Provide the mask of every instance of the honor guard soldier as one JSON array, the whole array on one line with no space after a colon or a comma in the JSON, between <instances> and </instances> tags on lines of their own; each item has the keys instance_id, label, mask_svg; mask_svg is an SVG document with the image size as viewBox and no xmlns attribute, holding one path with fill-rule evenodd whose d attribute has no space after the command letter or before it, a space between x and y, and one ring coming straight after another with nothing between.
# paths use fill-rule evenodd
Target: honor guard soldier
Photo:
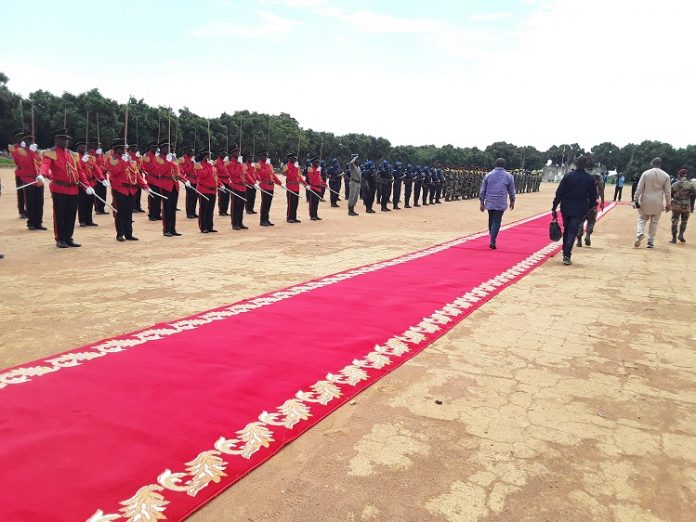
<instances>
[{"instance_id":1,"label":"honor guard soldier","mask_svg":"<svg viewBox=\"0 0 696 522\"><path fill-rule=\"evenodd\" d=\"M23 215L27 220L27 229L32 230L47 230L43 225L44 185L36 182L40 167L41 157L33 140L31 132L21 134L19 144L9 147L15 166L15 179L17 186L28 185L17 191L19 199L21 193L21 203L18 198L18 207L21 219Z\"/></svg>"},{"instance_id":2,"label":"honor guard soldier","mask_svg":"<svg viewBox=\"0 0 696 522\"><path fill-rule=\"evenodd\" d=\"M103 174L105 173L105 156L102 148L102 144L97 142L91 142L88 146L90 156L94 157L96 164ZM107 215L108 213L105 209L105 203L96 198L94 200L94 213L97 215ZM95 190L95 194L105 201L107 197L107 186L102 183L97 183L94 188Z\"/></svg>"},{"instance_id":3,"label":"honor guard soldier","mask_svg":"<svg viewBox=\"0 0 696 522\"><path fill-rule=\"evenodd\" d=\"M229 159L227 151L221 151L218 152L217 157L214 162L214 166L218 177L218 181L220 188L218 192L218 212L219 216L229 216L230 194L230 177L227 168L227 163Z\"/></svg>"},{"instance_id":4,"label":"honor guard soldier","mask_svg":"<svg viewBox=\"0 0 696 522\"><path fill-rule=\"evenodd\" d=\"M319 160L316 158L311 159L311 165L306 172L310 190L309 213L310 219L315 221L321 219L318 215L318 207L322 189L326 187L326 183L321 176L321 169Z\"/></svg>"},{"instance_id":5,"label":"honor guard soldier","mask_svg":"<svg viewBox=\"0 0 696 522\"><path fill-rule=\"evenodd\" d=\"M374 202L376 189L376 175L373 162L369 159L366 163L362 173L363 187L363 198L366 208L366 213L375 213L372 207Z\"/></svg>"},{"instance_id":6,"label":"honor guard soldier","mask_svg":"<svg viewBox=\"0 0 696 522\"><path fill-rule=\"evenodd\" d=\"M253 172L254 168L251 156L245 158L239 156L236 163L228 162L228 170L230 178L231 189L233 193L231 196L231 223L233 230L244 230L248 228L243 223L245 209L247 190L247 183L248 179L255 179Z\"/></svg>"},{"instance_id":7,"label":"honor guard soldier","mask_svg":"<svg viewBox=\"0 0 696 522\"><path fill-rule=\"evenodd\" d=\"M397 161L394 168L393 173L393 193L392 197L393 205L393 209L396 210L401 209L399 205L401 197L402 185L405 175L402 162Z\"/></svg>"},{"instance_id":8,"label":"honor guard soldier","mask_svg":"<svg viewBox=\"0 0 696 522\"><path fill-rule=\"evenodd\" d=\"M13 136L15 139L15 144L9 144L8 149L15 163L15 186L19 187L25 184L22 180L19 174L19 166L17 162L17 155L21 149L26 149L30 146L25 142L25 136L28 134L22 129L18 129ZM26 205L25 200L25 193L23 189L16 191L17 203L19 215L19 219L27 219Z\"/></svg>"},{"instance_id":9,"label":"honor guard soldier","mask_svg":"<svg viewBox=\"0 0 696 522\"><path fill-rule=\"evenodd\" d=\"M413 167L413 165L409 163L406 168L403 180L404 190L404 208L411 208L410 202L415 174Z\"/></svg>"},{"instance_id":10,"label":"honor guard soldier","mask_svg":"<svg viewBox=\"0 0 696 522\"><path fill-rule=\"evenodd\" d=\"M298 223L302 222L297 217L297 212L300 190L300 185L307 186L302 176L296 154L291 153L287 155L287 162L284 167L283 172L286 177L287 205L286 221L289 223Z\"/></svg>"},{"instance_id":11,"label":"honor guard soldier","mask_svg":"<svg viewBox=\"0 0 696 522\"><path fill-rule=\"evenodd\" d=\"M215 169L209 158L211 153L207 150L203 150L198 154L196 162L194 166L197 182L197 190L206 197L200 197L199 204L199 215L198 222L201 233L214 233L218 232L214 228L213 218L215 207L216 196L219 186Z\"/></svg>"},{"instance_id":12,"label":"honor guard soldier","mask_svg":"<svg viewBox=\"0 0 696 522\"><path fill-rule=\"evenodd\" d=\"M160 197L162 209L161 212L163 224L163 236L168 237L181 236L182 234L177 232L176 227L176 219L177 205L179 193L179 183L180 179L185 180L179 170L179 166L170 150L170 146L169 142L165 140L158 144L160 154L155 160L156 167L154 171L157 176L160 183L161 193L166 199Z\"/></svg>"},{"instance_id":13,"label":"honor guard soldier","mask_svg":"<svg viewBox=\"0 0 696 522\"><path fill-rule=\"evenodd\" d=\"M387 207L390 199L393 179L393 175L391 173L391 166L387 160L383 160L379 169L378 170L378 175L379 191L378 202L380 203L382 212L390 211L392 210Z\"/></svg>"},{"instance_id":14,"label":"honor guard soldier","mask_svg":"<svg viewBox=\"0 0 696 522\"><path fill-rule=\"evenodd\" d=\"M415 169L414 182L414 187L413 191L414 201L413 207L420 207L420 197L423 184L423 176L422 167L418 164Z\"/></svg>"},{"instance_id":15,"label":"honor guard soldier","mask_svg":"<svg viewBox=\"0 0 696 522\"><path fill-rule=\"evenodd\" d=\"M274 189L275 185L282 186L282 182L274 173L271 161L266 152L259 152L259 162L258 173L259 181L257 186L261 192L260 226L274 226L269 217L270 210L274 194Z\"/></svg>"},{"instance_id":16,"label":"honor guard soldier","mask_svg":"<svg viewBox=\"0 0 696 522\"><path fill-rule=\"evenodd\" d=\"M132 144L128 146L127 152L131 159L131 162L134 162L137 168L140 175L142 175L141 162L142 164L142 156L140 152L138 144ZM136 193L134 196L134 202L133 213L143 213L144 211L141 204L141 197L142 189L138 186Z\"/></svg>"},{"instance_id":17,"label":"honor guard soldier","mask_svg":"<svg viewBox=\"0 0 696 522\"><path fill-rule=\"evenodd\" d=\"M86 191L89 186L96 192L96 185L104 186L101 184L105 179L101 169L97 164L95 158L87 153L86 141L77 141L74 145L79 158L78 167L82 172L87 181L87 186L80 186L78 196L78 219L80 227L93 226L98 226L93 220L92 213L95 199L94 195L88 195Z\"/></svg>"},{"instance_id":18,"label":"honor guard soldier","mask_svg":"<svg viewBox=\"0 0 696 522\"><path fill-rule=\"evenodd\" d=\"M183 155L179 162L179 167L182 173L191 185L186 187L186 202L185 200L186 214L187 218L192 219L197 218L196 207L198 196L195 190L197 187L197 179L195 173L194 166L193 151L191 146L185 146L183 149Z\"/></svg>"},{"instance_id":19,"label":"honor guard soldier","mask_svg":"<svg viewBox=\"0 0 696 522\"><path fill-rule=\"evenodd\" d=\"M79 243L74 242L73 235L77 211L79 185L88 183L78 166L79 157L67 149L70 137L67 129L63 128L53 132L53 136L55 145L53 149L44 152L37 181L41 183L48 181L53 201L55 239L57 248L80 247ZM86 190L87 195L94 195L94 189L89 186Z\"/></svg>"},{"instance_id":20,"label":"honor guard soldier","mask_svg":"<svg viewBox=\"0 0 696 522\"><path fill-rule=\"evenodd\" d=\"M247 158L245 174L246 172L246 192L245 196L246 200L245 204L246 214L252 215L257 213L255 210L256 192L257 192L255 187L258 181L258 173L254 161L253 154ZM243 229L248 227L239 227Z\"/></svg>"},{"instance_id":21,"label":"honor guard soldier","mask_svg":"<svg viewBox=\"0 0 696 522\"><path fill-rule=\"evenodd\" d=\"M331 207L339 207L338 203L341 186L341 180L342 174L340 164L337 158L333 158L327 173L328 177L328 185L330 189L330 197Z\"/></svg>"},{"instance_id":22,"label":"honor guard soldier","mask_svg":"<svg viewBox=\"0 0 696 522\"><path fill-rule=\"evenodd\" d=\"M122 242L139 240L133 234L133 216L135 200L135 195L138 189L149 191L149 188L142 175L136 161L126 152L125 142L121 137L112 141L111 150L105 157L104 166L105 172L108 177L107 187L110 186L112 197L112 205L115 209L114 220L117 241Z\"/></svg>"},{"instance_id":23,"label":"honor guard soldier","mask_svg":"<svg viewBox=\"0 0 696 522\"><path fill-rule=\"evenodd\" d=\"M161 194L160 182L158 176L155 172L156 168L156 158L160 155L157 151L157 142L151 142L148 146L148 151L142 157L140 168L145 175L151 191L157 194ZM161 198L156 196L150 195L148 199L148 217L150 221L154 221L161 220Z\"/></svg>"}]
</instances>

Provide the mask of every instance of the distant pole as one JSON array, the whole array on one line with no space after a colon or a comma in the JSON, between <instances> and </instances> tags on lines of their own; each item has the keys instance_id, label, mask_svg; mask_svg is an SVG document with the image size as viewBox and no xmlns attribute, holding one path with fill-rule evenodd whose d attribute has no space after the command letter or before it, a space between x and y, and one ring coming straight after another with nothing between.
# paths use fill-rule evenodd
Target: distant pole
<instances>
[{"instance_id":1,"label":"distant pole","mask_svg":"<svg viewBox=\"0 0 696 522\"><path fill-rule=\"evenodd\" d=\"M24 121L23 106L23 102L21 97L19 100L20 117L21 121L21 129L23 133L24 131ZM33 103L32 106L33 108Z\"/></svg>"}]
</instances>

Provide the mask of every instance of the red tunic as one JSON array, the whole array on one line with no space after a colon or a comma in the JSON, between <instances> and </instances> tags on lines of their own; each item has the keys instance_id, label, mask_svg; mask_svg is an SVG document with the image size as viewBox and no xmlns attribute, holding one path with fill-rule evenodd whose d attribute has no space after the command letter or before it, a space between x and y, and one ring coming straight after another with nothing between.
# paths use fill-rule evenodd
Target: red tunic
<instances>
[{"instance_id":1,"label":"red tunic","mask_svg":"<svg viewBox=\"0 0 696 522\"><path fill-rule=\"evenodd\" d=\"M15 175L21 179L24 184L34 182L39 171L41 160L40 155L36 152L31 151L28 147L22 147L20 144L15 146L10 146L10 150L12 158L16 166Z\"/></svg>"},{"instance_id":2,"label":"red tunic","mask_svg":"<svg viewBox=\"0 0 696 522\"><path fill-rule=\"evenodd\" d=\"M148 184L153 186L160 187L159 174L155 173L156 167L156 159L158 159L154 152L149 151L142 156L140 163L140 168L147 177Z\"/></svg>"},{"instance_id":3,"label":"red tunic","mask_svg":"<svg viewBox=\"0 0 696 522\"><path fill-rule=\"evenodd\" d=\"M198 182L197 189L202 193L208 195L216 195L218 188L218 180L213 166L207 159L195 164L195 170Z\"/></svg>"},{"instance_id":4,"label":"red tunic","mask_svg":"<svg viewBox=\"0 0 696 522\"><path fill-rule=\"evenodd\" d=\"M243 165L238 162L236 158L232 158L227 165L227 171L229 175L231 185L234 190L244 192L246 191L245 179L245 175L243 169Z\"/></svg>"},{"instance_id":5,"label":"red tunic","mask_svg":"<svg viewBox=\"0 0 696 522\"><path fill-rule=\"evenodd\" d=\"M87 180L87 186L94 187L98 181L100 182L105 179L102 170L99 166L95 157L89 156L88 162L83 162L81 157L78 163L78 167L82 172Z\"/></svg>"},{"instance_id":6,"label":"red tunic","mask_svg":"<svg viewBox=\"0 0 696 522\"><path fill-rule=\"evenodd\" d=\"M178 183L179 173L178 164L174 161L169 161L164 157L159 156L154 158L154 166L152 167L150 176L157 181L159 187L166 191L170 192L179 189Z\"/></svg>"},{"instance_id":7,"label":"red tunic","mask_svg":"<svg viewBox=\"0 0 696 522\"><path fill-rule=\"evenodd\" d=\"M227 187L229 187L230 183L230 175L228 171L227 164L223 158L219 158L215 160L214 165L219 183L221 183Z\"/></svg>"},{"instance_id":8,"label":"red tunic","mask_svg":"<svg viewBox=\"0 0 696 522\"><path fill-rule=\"evenodd\" d=\"M300 185L306 186L306 185L298 168L292 163L287 163L284 170L286 178L286 188L298 193Z\"/></svg>"},{"instance_id":9,"label":"red tunic","mask_svg":"<svg viewBox=\"0 0 696 522\"><path fill-rule=\"evenodd\" d=\"M124 195L134 195L139 187L144 190L148 190L148 186L140 172L135 161L127 162L120 157L111 154L105 161L105 167L110 179L112 190L116 191Z\"/></svg>"},{"instance_id":10,"label":"red tunic","mask_svg":"<svg viewBox=\"0 0 696 522\"><path fill-rule=\"evenodd\" d=\"M253 185L257 183L258 179L257 169L251 161L246 161L243 166L242 169L245 175L245 182L249 185Z\"/></svg>"},{"instance_id":11,"label":"red tunic","mask_svg":"<svg viewBox=\"0 0 696 522\"><path fill-rule=\"evenodd\" d=\"M264 162L260 164L258 171L259 182L260 188L264 190L269 192L273 192L274 188L274 184L282 185L281 180L277 177L273 171L272 167Z\"/></svg>"},{"instance_id":12,"label":"red tunic","mask_svg":"<svg viewBox=\"0 0 696 522\"><path fill-rule=\"evenodd\" d=\"M40 173L51 180L49 187L51 192L60 194L77 195L78 193L79 181L87 185L87 180L84 175L79 169L78 165L79 159L76 154L59 147L55 147L54 149L45 151L41 162Z\"/></svg>"},{"instance_id":13,"label":"red tunic","mask_svg":"<svg viewBox=\"0 0 696 522\"><path fill-rule=\"evenodd\" d=\"M184 177L194 184L198 182L195 174L193 158L189 155L184 155L179 161L180 170Z\"/></svg>"},{"instance_id":14,"label":"red tunic","mask_svg":"<svg viewBox=\"0 0 696 522\"><path fill-rule=\"evenodd\" d=\"M316 192L319 192L322 188L326 187L326 183L321 177L321 172L317 169L313 167L309 167L307 174L310 188Z\"/></svg>"}]
</instances>

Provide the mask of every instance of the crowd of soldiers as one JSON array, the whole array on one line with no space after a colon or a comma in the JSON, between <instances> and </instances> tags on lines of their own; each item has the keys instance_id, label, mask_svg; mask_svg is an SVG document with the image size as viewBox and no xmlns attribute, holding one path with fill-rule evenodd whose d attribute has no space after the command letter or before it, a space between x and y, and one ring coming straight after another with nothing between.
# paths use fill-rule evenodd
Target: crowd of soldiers
<instances>
[{"instance_id":1,"label":"crowd of soldiers","mask_svg":"<svg viewBox=\"0 0 696 522\"><path fill-rule=\"evenodd\" d=\"M39 152L31 132L17 131L15 143L8 147L16 166L17 203L20 217L27 220L28 230L46 230L43 224L44 185L48 186L52 196L56 245L60 248L79 247L72 237L77 217L80 226L97 226L92 215L113 212L117 241L138 240L133 234L133 213L141 212L141 194L147 192L148 219L162 222L164 237L180 236L175 224L180 182L185 192L186 218L197 219L201 233L214 233L213 217L217 202L218 216L231 216L232 230L246 230L243 220L244 214L255 214L256 194L261 194L260 226L273 226L268 216L276 187L287 193L286 222L299 223L297 208L301 187L306 191L310 220L320 220L317 207L327 193L332 207L338 207L344 190L350 216L356 216L357 193L351 196L350 185L359 186L359 194L367 213L374 213L375 202L384 212L478 197L481 183L487 171L482 167L421 166L397 162L367 160L357 165L357 154L343 168L337 157L328 162L309 155L301 166L296 153L289 153L278 169L285 179L280 179L267 152L242 155L239 146L214 153L208 150L193 151L191 146L183 146L179 158L167 140L148 144L143 154L137 146L117 138L105 152L100 143L72 142L68 129L59 129L53 133L55 147ZM517 193L538 191L541 179L540 173L513 171ZM107 202L107 189L111 190L111 203Z\"/></svg>"}]
</instances>

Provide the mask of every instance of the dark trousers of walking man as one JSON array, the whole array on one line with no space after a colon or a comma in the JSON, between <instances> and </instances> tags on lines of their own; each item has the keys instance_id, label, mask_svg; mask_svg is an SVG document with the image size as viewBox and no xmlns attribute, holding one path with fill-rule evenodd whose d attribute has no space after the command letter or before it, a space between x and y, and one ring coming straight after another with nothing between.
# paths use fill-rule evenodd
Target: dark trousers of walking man
<instances>
[{"instance_id":1,"label":"dark trousers of walking man","mask_svg":"<svg viewBox=\"0 0 696 522\"><path fill-rule=\"evenodd\" d=\"M164 236L168 237L179 234L176 231L176 211L178 200L178 190L169 191L162 189L162 194L167 198L166 200L162 199L162 210L163 232Z\"/></svg>"},{"instance_id":2,"label":"dark trousers of walking man","mask_svg":"<svg viewBox=\"0 0 696 522\"><path fill-rule=\"evenodd\" d=\"M38 187L34 184L20 190L24 199L23 204L25 205L27 220L27 227L30 229L39 229L43 226L42 222L43 218L44 196L44 187Z\"/></svg>"},{"instance_id":3,"label":"dark trousers of walking man","mask_svg":"<svg viewBox=\"0 0 696 522\"><path fill-rule=\"evenodd\" d=\"M132 218L135 202L133 195L125 195L115 190L112 190L113 201L113 205L117 212L114 212L114 218L117 238L126 237L124 238L129 238L133 237L133 227Z\"/></svg>"},{"instance_id":4,"label":"dark trousers of walking man","mask_svg":"<svg viewBox=\"0 0 696 522\"><path fill-rule=\"evenodd\" d=\"M571 258L572 250L579 230L584 220L584 216L568 215L562 213L563 227L564 225L563 236L563 254L564 258Z\"/></svg>"},{"instance_id":5,"label":"dark trousers of walking man","mask_svg":"<svg viewBox=\"0 0 696 522\"><path fill-rule=\"evenodd\" d=\"M74 195L58 193L52 193L54 216L54 228L55 238L57 242L64 242L68 243L72 242L78 205L78 196Z\"/></svg>"},{"instance_id":6,"label":"dark trousers of walking man","mask_svg":"<svg viewBox=\"0 0 696 522\"><path fill-rule=\"evenodd\" d=\"M87 226L93 223L92 211L95 199L94 196L88 195L83 187L80 187L78 194L78 220L81 226Z\"/></svg>"},{"instance_id":7,"label":"dark trousers of walking man","mask_svg":"<svg viewBox=\"0 0 696 522\"><path fill-rule=\"evenodd\" d=\"M488 209L488 226L490 238L490 246L495 248L497 237L501 227L502 219L504 212L503 210L492 210Z\"/></svg>"},{"instance_id":8,"label":"dark trousers of walking man","mask_svg":"<svg viewBox=\"0 0 696 522\"><path fill-rule=\"evenodd\" d=\"M299 198L298 194L288 188L287 193L287 218L286 218L288 222L293 222L297 221L297 210L298 206Z\"/></svg>"},{"instance_id":9,"label":"dark trousers of walking man","mask_svg":"<svg viewBox=\"0 0 696 522\"><path fill-rule=\"evenodd\" d=\"M215 208L216 196L215 194L206 194L207 200L201 197L199 201L199 216L198 221L201 232L208 232L214 229L213 216Z\"/></svg>"},{"instance_id":10,"label":"dark trousers of walking man","mask_svg":"<svg viewBox=\"0 0 696 522\"><path fill-rule=\"evenodd\" d=\"M622 196L623 186L619 186L618 183L615 187L614 196L613 201L617 201L617 197L618 195L618 200L620 203Z\"/></svg>"},{"instance_id":11,"label":"dark trousers of walking man","mask_svg":"<svg viewBox=\"0 0 696 522\"><path fill-rule=\"evenodd\" d=\"M196 205L198 196L194 189L197 185L192 183L192 188L186 188L186 212L187 218L196 218Z\"/></svg>"}]
</instances>

